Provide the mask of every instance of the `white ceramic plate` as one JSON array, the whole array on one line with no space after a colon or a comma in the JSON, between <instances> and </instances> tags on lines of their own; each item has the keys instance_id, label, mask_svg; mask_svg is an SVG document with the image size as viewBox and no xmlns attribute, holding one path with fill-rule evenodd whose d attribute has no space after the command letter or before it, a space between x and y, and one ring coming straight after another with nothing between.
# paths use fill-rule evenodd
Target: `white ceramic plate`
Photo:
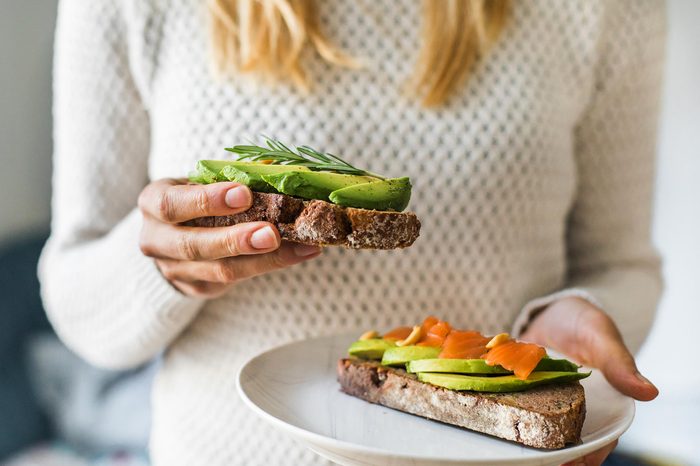
<instances>
[{"instance_id":1,"label":"white ceramic plate","mask_svg":"<svg viewBox=\"0 0 700 466\"><path fill-rule=\"evenodd\" d=\"M238 391L248 406L265 420L292 436L322 456L344 465L421 466L452 465L557 465L584 455L601 447L619 437L630 425L634 416L634 402L613 389L597 371L582 381L586 391L587 414L582 433L582 444L557 451L538 450L365 402L340 392L336 376L336 365L356 336L346 335L305 340L276 348L256 356L243 366L238 377Z\"/></svg>"}]
</instances>

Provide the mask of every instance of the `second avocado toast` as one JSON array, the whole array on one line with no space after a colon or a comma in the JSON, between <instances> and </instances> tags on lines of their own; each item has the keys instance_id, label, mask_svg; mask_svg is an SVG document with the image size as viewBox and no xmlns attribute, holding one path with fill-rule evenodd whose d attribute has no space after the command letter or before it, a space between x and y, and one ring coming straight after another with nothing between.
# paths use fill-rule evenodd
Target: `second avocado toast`
<instances>
[{"instance_id":1,"label":"second avocado toast","mask_svg":"<svg viewBox=\"0 0 700 466\"><path fill-rule=\"evenodd\" d=\"M225 226L254 221L267 221L276 225L283 239L295 242L328 246L338 245L356 249L391 249L408 247L418 238L420 230L420 222L414 213L401 211L407 207L411 194L411 184L408 178L388 178L356 168L334 155L317 151L307 146L296 147L296 152L277 140L266 138L266 146L236 146L226 149L239 155L238 161L203 160L198 163L196 171L190 174L190 182L205 184L228 181L244 184L253 191L253 206L241 214L219 217L204 217L187 223L192 226Z\"/></svg>"},{"instance_id":2,"label":"second avocado toast","mask_svg":"<svg viewBox=\"0 0 700 466\"><path fill-rule=\"evenodd\" d=\"M446 322L429 315L420 326L397 328L381 336L376 332L367 332L348 348L349 358L340 358L337 368L338 378L343 392L370 402L537 448L558 449L579 442L585 415L585 397L583 388L577 381L589 376L591 372L579 372L577 365L567 360L549 358L543 348L531 343L516 341L506 334L487 337L475 331L454 329Z\"/></svg>"}]
</instances>

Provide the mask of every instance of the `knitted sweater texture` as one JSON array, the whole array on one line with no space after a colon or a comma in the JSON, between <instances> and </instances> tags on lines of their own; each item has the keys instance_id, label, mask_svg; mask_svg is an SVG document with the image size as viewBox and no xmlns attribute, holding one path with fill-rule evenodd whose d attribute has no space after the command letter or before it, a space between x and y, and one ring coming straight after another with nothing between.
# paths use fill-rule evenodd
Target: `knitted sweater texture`
<instances>
[{"instance_id":1,"label":"knitted sweater texture","mask_svg":"<svg viewBox=\"0 0 700 466\"><path fill-rule=\"evenodd\" d=\"M444 106L426 110L404 89L420 48L421 2L406 0L320 0L320 24L333 42L365 63L358 71L332 67L308 52L304 58L314 86L308 96L285 84L270 87L243 76L228 81L216 79L209 66L204 2L193 0L63 0L60 5L55 58L55 161L52 234L40 262L42 293L52 323L68 346L94 364L115 368L132 367L164 354L153 392L152 458L156 466L239 465L316 465L324 461L258 420L236 396L235 375L242 363L255 353L292 340L347 331L382 330L419 321L429 313L490 334L521 328L533 311L561 296L581 296L613 316L631 349L638 348L649 329L660 290L659 260L650 242L651 197L665 23L663 5L653 1L515 1L512 19L498 44L478 63L470 79ZM423 221L422 235L410 249L394 251L353 251L330 247L317 260L241 282L226 296L207 302L183 296L162 277L153 261L140 253L138 241L142 220L135 201L149 180L187 175L198 159L227 158L224 148L261 134L341 154L355 165L392 176L410 176L414 184L411 207Z\"/></svg>"}]
</instances>

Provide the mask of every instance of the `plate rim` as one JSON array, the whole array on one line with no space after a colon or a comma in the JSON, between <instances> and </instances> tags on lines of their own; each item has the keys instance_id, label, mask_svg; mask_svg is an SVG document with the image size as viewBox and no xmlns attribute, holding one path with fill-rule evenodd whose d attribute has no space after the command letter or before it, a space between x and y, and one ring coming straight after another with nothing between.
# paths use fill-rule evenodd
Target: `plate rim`
<instances>
[{"instance_id":1,"label":"plate rim","mask_svg":"<svg viewBox=\"0 0 700 466\"><path fill-rule=\"evenodd\" d=\"M305 440L332 449L341 448L345 452L351 452L355 451L359 453L392 458L450 463L478 462L485 465L491 464L508 465L522 464L523 458L506 459L502 460L491 458L443 458L427 455L405 454L337 439L313 432L289 423L267 412L250 399L243 388L241 380L244 372L254 361L271 353L279 351L286 347L305 343L316 340L331 340L354 335L349 333L338 333L336 334L313 337L290 341L265 350L250 357L239 369L236 376L236 389L240 397L249 408L262 418L280 429ZM509 444L534 451L547 456L529 458L529 460L537 460L556 461L569 456L573 449L582 456L592 452L619 438L628 430L636 415L636 406L633 399L621 394L628 402L628 408L631 412L630 416L613 431L590 443L577 445L557 450L542 450L511 442L492 436L467 429L462 429L468 434L484 435ZM398 412L403 412L387 407L383 407Z\"/></svg>"}]
</instances>

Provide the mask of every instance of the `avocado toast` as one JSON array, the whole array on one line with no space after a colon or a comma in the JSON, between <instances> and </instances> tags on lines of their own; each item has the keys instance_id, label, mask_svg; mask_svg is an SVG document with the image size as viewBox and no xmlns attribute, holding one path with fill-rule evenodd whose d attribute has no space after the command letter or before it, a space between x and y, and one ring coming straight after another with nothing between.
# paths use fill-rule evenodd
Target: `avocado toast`
<instances>
[{"instance_id":1,"label":"avocado toast","mask_svg":"<svg viewBox=\"0 0 700 466\"><path fill-rule=\"evenodd\" d=\"M196 171L190 174L190 182L203 184L226 181L238 182L247 186L253 191L253 203L250 209L240 214L220 217L204 217L188 222L189 226L216 227L254 221L265 221L275 224L282 238L289 241L326 246L343 246L355 249L391 249L409 247L420 234L420 222L414 213L402 212L407 206L412 192L409 178L389 178L356 168L334 155L317 151L304 145L293 150L277 140L266 138L266 146L236 146L226 149L239 155L237 160L203 160L198 162Z\"/></svg>"},{"instance_id":2,"label":"avocado toast","mask_svg":"<svg viewBox=\"0 0 700 466\"><path fill-rule=\"evenodd\" d=\"M337 366L338 378L343 392L377 404L537 448L558 449L579 442L585 415L585 399L583 387L578 381L591 373L578 372L578 365L564 359L550 359L543 348L533 344L515 341L506 334L486 338L477 332L453 329L445 322L430 316L419 326L397 328L381 337L375 332L367 332L349 347L349 358L340 359Z\"/></svg>"}]
</instances>

